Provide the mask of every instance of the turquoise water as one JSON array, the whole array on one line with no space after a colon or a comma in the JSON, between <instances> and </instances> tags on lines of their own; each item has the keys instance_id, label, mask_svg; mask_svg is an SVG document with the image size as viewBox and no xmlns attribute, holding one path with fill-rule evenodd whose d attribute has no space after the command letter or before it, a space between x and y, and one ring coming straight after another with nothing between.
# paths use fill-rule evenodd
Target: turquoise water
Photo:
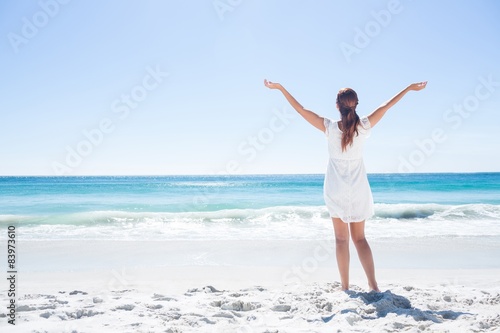
<instances>
[{"instance_id":1,"label":"turquoise water","mask_svg":"<svg viewBox=\"0 0 500 333\"><path fill-rule=\"evenodd\" d=\"M153 230L160 231L162 237L182 238L203 237L197 229L202 228L208 237L254 237L256 230L260 230L263 238L267 234L286 238L307 237L315 237L315 232L323 232L329 220L322 198L323 175L239 175L235 176L162 176L78 177L0 177L0 223L16 223L23 226L27 237L36 238L56 237L95 238L130 237ZM474 173L470 174L373 174L369 176L375 203L375 215L372 220L382 226L403 223L420 229L423 223L432 223L432 229L446 234L463 235L454 229L466 220L469 226L480 223L474 227L488 228L495 233L500 223L500 173Z\"/></svg>"}]
</instances>

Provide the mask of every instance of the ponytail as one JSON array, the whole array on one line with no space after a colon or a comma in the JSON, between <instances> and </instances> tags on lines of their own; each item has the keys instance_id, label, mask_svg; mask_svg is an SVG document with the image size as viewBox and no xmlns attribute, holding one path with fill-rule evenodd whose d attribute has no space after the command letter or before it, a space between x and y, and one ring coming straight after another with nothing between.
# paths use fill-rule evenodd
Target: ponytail
<instances>
[{"instance_id":1,"label":"ponytail","mask_svg":"<svg viewBox=\"0 0 500 333\"><path fill-rule=\"evenodd\" d=\"M348 147L352 144L355 135L358 136L358 126L360 122L359 116L356 112L356 107L358 103L357 95L354 90L348 88L340 90L337 96L337 103L341 116L342 130L342 134L341 143L342 151L346 151Z\"/></svg>"}]
</instances>

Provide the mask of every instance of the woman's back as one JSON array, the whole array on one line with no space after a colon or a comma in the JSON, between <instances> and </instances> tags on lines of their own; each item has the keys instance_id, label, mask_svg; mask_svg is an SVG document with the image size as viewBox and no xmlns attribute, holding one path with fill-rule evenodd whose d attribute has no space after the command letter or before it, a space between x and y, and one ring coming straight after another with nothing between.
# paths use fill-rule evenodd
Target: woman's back
<instances>
[{"instance_id":1,"label":"woman's back","mask_svg":"<svg viewBox=\"0 0 500 333\"><path fill-rule=\"evenodd\" d=\"M343 132L339 127L340 123L324 117L325 133L328 139L328 148L330 159L341 160L347 160L362 159L363 153L364 141L370 135L371 129L370 123L367 117L361 117L357 128L358 134L353 137L352 145L349 145L346 150L343 151L341 143Z\"/></svg>"}]
</instances>

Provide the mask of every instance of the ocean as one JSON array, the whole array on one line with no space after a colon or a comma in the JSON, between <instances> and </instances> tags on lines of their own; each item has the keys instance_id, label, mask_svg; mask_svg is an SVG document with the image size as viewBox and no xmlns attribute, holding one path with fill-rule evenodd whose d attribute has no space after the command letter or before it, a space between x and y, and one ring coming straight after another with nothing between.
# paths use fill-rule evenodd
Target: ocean
<instances>
[{"instance_id":1,"label":"ocean","mask_svg":"<svg viewBox=\"0 0 500 333\"><path fill-rule=\"evenodd\" d=\"M0 177L0 239L6 239L8 225L15 225L19 237L31 240L189 240L306 240L333 238L332 225L322 198L323 175L238 175L234 176L112 176L50 177ZM367 237L374 238L396 237L477 237L498 239L500 235L500 173L437 173L433 174L369 174L369 178L375 203L375 214L366 224Z\"/></svg>"}]
</instances>

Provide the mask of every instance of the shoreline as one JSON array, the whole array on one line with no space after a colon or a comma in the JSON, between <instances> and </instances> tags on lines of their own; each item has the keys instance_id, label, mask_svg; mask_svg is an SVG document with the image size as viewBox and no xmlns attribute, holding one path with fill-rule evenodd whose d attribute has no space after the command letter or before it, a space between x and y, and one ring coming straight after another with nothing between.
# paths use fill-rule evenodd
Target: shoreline
<instances>
[{"instance_id":1,"label":"shoreline","mask_svg":"<svg viewBox=\"0 0 500 333\"><path fill-rule=\"evenodd\" d=\"M95 241L28 241L18 242L18 255L17 268L21 290L44 288L53 280L56 286L74 280L85 281L85 285L111 283L115 280L123 284L154 283L160 288L163 281L170 281L171 291L176 292L201 284L215 284L220 280L229 286L236 288L258 284L275 286L306 283L328 283L340 280L336 264L333 238L314 241L281 240L271 241L242 240L238 241ZM398 239L369 241L374 255L377 278L383 290L385 284L402 283L406 280L421 284L420 281L438 284L442 282L457 284L463 281L470 285L489 284L480 282L485 279L500 286L500 242L493 241L479 245L476 239L409 239ZM351 243L351 283L365 288L364 273ZM0 270L7 271L6 263L1 262ZM0 291L4 292L4 286L0 284ZM415 280L413 276L424 277Z\"/></svg>"},{"instance_id":2,"label":"shoreline","mask_svg":"<svg viewBox=\"0 0 500 333\"><path fill-rule=\"evenodd\" d=\"M286 267L309 262L319 267L336 267L333 238L313 240L167 240L163 241L81 240L23 240L19 235L17 241L18 263L19 269L27 272L71 270L85 270L106 267L130 267L137 266L150 267L198 265L227 266L281 266ZM447 237L370 239L368 234L368 241L374 254L376 268L478 269L495 268L500 269L500 237ZM360 267L355 250L351 244L351 264L354 268ZM0 269L6 269L6 262L0 262Z\"/></svg>"}]
</instances>

